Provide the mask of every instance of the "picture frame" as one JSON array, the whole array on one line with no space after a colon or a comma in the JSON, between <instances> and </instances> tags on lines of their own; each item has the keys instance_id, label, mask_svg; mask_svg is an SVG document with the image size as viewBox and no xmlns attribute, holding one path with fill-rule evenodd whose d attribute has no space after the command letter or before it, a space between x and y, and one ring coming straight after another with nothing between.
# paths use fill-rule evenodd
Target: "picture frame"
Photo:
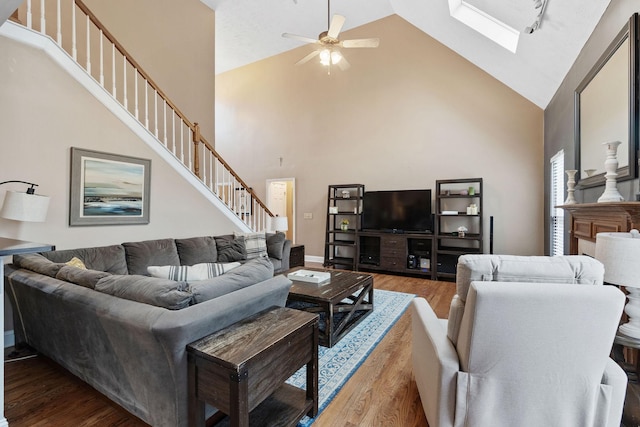
<instances>
[{"instance_id":1,"label":"picture frame","mask_svg":"<svg viewBox=\"0 0 640 427\"><path fill-rule=\"evenodd\" d=\"M76 226L117 225L146 224L150 223L150 190L151 160L71 147L70 211L69 216L69 226Z\"/></svg>"}]
</instances>

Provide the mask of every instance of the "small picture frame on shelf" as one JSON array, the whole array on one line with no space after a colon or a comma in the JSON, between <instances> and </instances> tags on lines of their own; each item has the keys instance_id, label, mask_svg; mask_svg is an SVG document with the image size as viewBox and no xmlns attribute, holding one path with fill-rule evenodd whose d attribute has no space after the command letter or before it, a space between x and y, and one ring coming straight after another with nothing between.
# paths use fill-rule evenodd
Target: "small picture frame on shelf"
<instances>
[{"instance_id":1,"label":"small picture frame on shelf","mask_svg":"<svg viewBox=\"0 0 640 427\"><path fill-rule=\"evenodd\" d=\"M339 210L338 212L338 207L336 206L330 206L329 209L329 214L338 214Z\"/></svg>"}]
</instances>

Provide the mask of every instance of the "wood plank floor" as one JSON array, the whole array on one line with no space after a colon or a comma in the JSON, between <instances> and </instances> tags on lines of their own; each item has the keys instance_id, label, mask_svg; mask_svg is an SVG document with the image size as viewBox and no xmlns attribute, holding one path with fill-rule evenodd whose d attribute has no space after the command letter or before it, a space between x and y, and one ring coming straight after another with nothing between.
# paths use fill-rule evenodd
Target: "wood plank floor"
<instances>
[{"instance_id":1,"label":"wood plank floor","mask_svg":"<svg viewBox=\"0 0 640 427\"><path fill-rule=\"evenodd\" d=\"M313 426L382 426L423 427L428 425L421 405L417 389L411 373L411 312L407 310L358 370L318 418ZM143 426L147 425L45 357L40 356L20 361L5 363L5 415L11 427L30 426ZM374 274L374 288L417 294L427 299L439 317L447 317L450 302L455 292L455 284L451 282L440 282L408 277Z\"/></svg>"}]
</instances>

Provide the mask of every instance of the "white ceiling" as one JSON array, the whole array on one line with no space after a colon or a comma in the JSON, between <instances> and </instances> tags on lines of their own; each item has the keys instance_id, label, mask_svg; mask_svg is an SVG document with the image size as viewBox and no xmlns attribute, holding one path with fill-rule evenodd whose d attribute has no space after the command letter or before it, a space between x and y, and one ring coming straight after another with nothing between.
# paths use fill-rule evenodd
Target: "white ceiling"
<instances>
[{"instance_id":1,"label":"white ceiling","mask_svg":"<svg viewBox=\"0 0 640 427\"><path fill-rule=\"evenodd\" d=\"M540 29L531 34L521 33L516 53L510 52L476 31L450 16L448 0L332 0L331 15L340 14L346 17L344 31L395 13L479 67L540 107L545 109L611 0L548 0L545 15ZM283 31L313 38L327 29L327 3L320 0L200 0L216 11L216 73L221 73L299 47L304 43L281 37ZM533 7L533 0L466 0L465 3L520 31L534 22L538 11Z\"/></svg>"}]
</instances>

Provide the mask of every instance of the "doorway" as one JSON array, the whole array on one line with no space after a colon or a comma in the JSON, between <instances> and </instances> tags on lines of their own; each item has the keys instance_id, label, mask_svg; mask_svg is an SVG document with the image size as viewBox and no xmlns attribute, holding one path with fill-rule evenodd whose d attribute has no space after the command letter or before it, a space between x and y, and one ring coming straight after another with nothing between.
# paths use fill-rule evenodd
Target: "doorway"
<instances>
[{"instance_id":1,"label":"doorway","mask_svg":"<svg viewBox=\"0 0 640 427\"><path fill-rule=\"evenodd\" d=\"M289 240L295 243L296 227L295 202L295 178L281 178L277 179L266 179L266 204L270 211L275 215L287 217L289 227L285 234Z\"/></svg>"}]
</instances>

